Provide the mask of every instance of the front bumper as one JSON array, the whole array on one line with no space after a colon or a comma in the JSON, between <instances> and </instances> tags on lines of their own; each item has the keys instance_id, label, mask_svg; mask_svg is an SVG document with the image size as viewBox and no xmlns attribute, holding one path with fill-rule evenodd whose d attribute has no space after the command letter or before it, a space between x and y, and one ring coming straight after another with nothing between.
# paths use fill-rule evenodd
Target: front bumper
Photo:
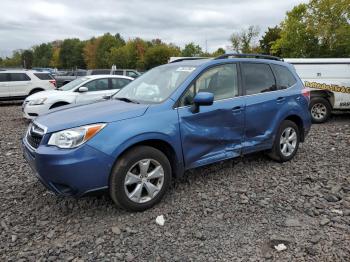
<instances>
[{"instance_id":1,"label":"front bumper","mask_svg":"<svg viewBox=\"0 0 350 262\"><path fill-rule=\"evenodd\" d=\"M86 193L107 188L108 184L109 175L114 162L111 157L85 144L77 148L68 150L50 146L40 145L36 150L30 147L24 138L22 141L23 153L24 157L27 161L35 174L46 188L58 195L78 197Z\"/></svg>"},{"instance_id":2,"label":"front bumper","mask_svg":"<svg viewBox=\"0 0 350 262\"><path fill-rule=\"evenodd\" d=\"M27 119L34 119L40 115L48 112L51 105L46 104L38 105L30 105L28 100L23 102L22 107L23 117Z\"/></svg>"}]
</instances>

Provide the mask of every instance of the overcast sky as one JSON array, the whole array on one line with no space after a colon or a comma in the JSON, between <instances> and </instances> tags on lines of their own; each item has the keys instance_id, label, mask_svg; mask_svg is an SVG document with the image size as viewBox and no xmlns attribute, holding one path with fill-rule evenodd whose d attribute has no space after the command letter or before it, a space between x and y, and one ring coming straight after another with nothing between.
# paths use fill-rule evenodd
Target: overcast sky
<instances>
[{"instance_id":1,"label":"overcast sky","mask_svg":"<svg viewBox=\"0 0 350 262\"><path fill-rule=\"evenodd\" d=\"M207 40L208 52L229 45L229 37L233 32L251 25L258 25L262 32L269 26L273 26L279 23L285 17L285 13L294 6L307 0L172 0L52 0L28 0L24 1L6 0L1 0L0 31L0 56L9 55L15 49L24 49L40 43L60 39L77 37L81 39L87 39L108 32L114 34L118 32L126 39L138 36L149 40L159 38L166 42L171 42L183 47L185 43L193 41L200 45L205 50Z\"/></svg>"}]
</instances>

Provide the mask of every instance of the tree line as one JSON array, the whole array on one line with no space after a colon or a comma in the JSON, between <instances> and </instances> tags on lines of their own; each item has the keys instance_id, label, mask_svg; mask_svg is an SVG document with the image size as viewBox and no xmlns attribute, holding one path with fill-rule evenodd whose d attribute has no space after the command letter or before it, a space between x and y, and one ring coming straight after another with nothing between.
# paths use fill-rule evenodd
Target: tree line
<instances>
[{"instance_id":1,"label":"tree line","mask_svg":"<svg viewBox=\"0 0 350 262\"><path fill-rule=\"evenodd\" d=\"M305 58L314 57L350 57L350 0L310 0L310 2L297 5L292 10L288 11L284 20L278 25L267 29L258 40L260 29L256 26L250 26L232 34L229 38L231 45L226 48L238 53L260 53L285 57ZM139 38L126 40L118 33L114 35L108 33L83 41L77 38L59 40L48 43L43 43L26 50L14 50L12 57L0 58L0 67L17 67L22 66L26 68L39 67L49 67L69 69L78 68L110 68L113 64L120 68L135 68L141 70L147 70L155 66L166 63L171 56L181 56L190 57L194 56L213 57L226 53L224 49L220 48L212 53L207 53L197 44L192 42L187 44L182 49L174 44L165 43L158 38L150 41Z\"/></svg>"}]
</instances>

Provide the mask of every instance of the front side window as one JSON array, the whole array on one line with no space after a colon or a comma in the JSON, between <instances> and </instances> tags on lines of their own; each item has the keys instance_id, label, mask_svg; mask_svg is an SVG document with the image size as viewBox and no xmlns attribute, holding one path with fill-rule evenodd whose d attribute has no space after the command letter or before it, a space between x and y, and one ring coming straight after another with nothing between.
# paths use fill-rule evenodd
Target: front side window
<instances>
[{"instance_id":1,"label":"front side window","mask_svg":"<svg viewBox=\"0 0 350 262\"><path fill-rule=\"evenodd\" d=\"M94 91L101 91L108 90L108 79L106 78L102 79L99 79L93 80L85 84L84 86L87 87L89 92Z\"/></svg>"},{"instance_id":2,"label":"front side window","mask_svg":"<svg viewBox=\"0 0 350 262\"><path fill-rule=\"evenodd\" d=\"M131 82L131 80L122 78L112 78L111 81L111 88L114 89L120 89L127 85L127 84Z\"/></svg>"},{"instance_id":3,"label":"front side window","mask_svg":"<svg viewBox=\"0 0 350 262\"><path fill-rule=\"evenodd\" d=\"M82 83L88 80L88 78L86 77L81 77L83 78L78 78L66 84L59 88L59 90L66 91L67 91L71 90L75 88Z\"/></svg>"},{"instance_id":4,"label":"front side window","mask_svg":"<svg viewBox=\"0 0 350 262\"><path fill-rule=\"evenodd\" d=\"M294 85L297 81L293 75L289 70L289 69L284 66L272 64L272 67L275 73L278 87L278 89L285 89L290 87Z\"/></svg>"},{"instance_id":5,"label":"front side window","mask_svg":"<svg viewBox=\"0 0 350 262\"><path fill-rule=\"evenodd\" d=\"M237 64L225 64L210 69L203 73L191 86L185 93L182 97L180 101L180 106L192 105L194 96L199 92L209 92L214 94L214 100L220 100L230 98L232 98L239 95L238 88L238 83Z\"/></svg>"},{"instance_id":6,"label":"front side window","mask_svg":"<svg viewBox=\"0 0 350 262\"><path fill-rule=\"evenodd\" d=\"M12 73L8 74L10 75L10 81L29 81L31 80L29 76L27 74L23 73Z\"/></svg>"},{"instance_id":7,"label":"front side window","mask_svg":"<svg viewBox=\"0 0 350 262\"><path fill-rule=\"evenodd\" d=\"M117 99L124 98L130 99L136 101L140 103L160 103L166 100L186 79L196 68L193 66L185 66L174 64L169 64L163 66L157 67L149 71L136 79L119 91L119 92L113 97Z\"/></svg>"},{"instance_id":8,"label":"front side window","mask_svg":"<svg viewBox=\"0 0 350 262\"><path fill-rule=\"evenodd\" d=\"M86 76L86 72L84 71L78 71L77 74L77 76Z\"/></svg>"},{"instance_id":9,"label":"front side window","mask_svg":"<svg viewBox=\"0 0 350 262\"><path fill-rule=\"evenodd\" d=\"M250 95L257 94L265 92L274 91L276 90L276 85L274 76L270 67L268 64L256 63L242 63L242 74L245 87L244 87L246 95Z\"/></svg>"},{"instance_id":10,"label":"front side window","mask_svg":"<svg viewBox=\"0 0 350 262\"><path fill-rule=\"evenodd\" d=\"M7 82L8 81L7 77L7 73L0 73L0 82Z\"/></svg>"}]
</instances>

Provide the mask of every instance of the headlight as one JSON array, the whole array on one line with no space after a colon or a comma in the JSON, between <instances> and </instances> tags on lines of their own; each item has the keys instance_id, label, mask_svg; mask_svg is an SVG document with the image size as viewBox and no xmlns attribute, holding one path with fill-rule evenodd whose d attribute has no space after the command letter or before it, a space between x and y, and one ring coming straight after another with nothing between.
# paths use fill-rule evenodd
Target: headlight
<instances>
[{"instance_id":1,"label":"headlight","mask_svg":"<svg viewBox=\"0 0 350 262\"><path fill-rule=\"evenodd\" d=\"M29 102L29 105L40 105L44 104L44 102L48 99L46 98L41 98L39 99L33 100Z\"/></svg>"},{"instance_id":2,"label":"headlight","mask_svg":"<svg viewBox=\"0 0 350 262\"><path fill-rule=\"evenodd\" d=\"M49 140L48 145L51 145L66 149L78 147L90 139L105 127L107 125L102 123L100 124L96 124L78 127L61 131L52 134Z\"/></svg>"}]
</instances>

